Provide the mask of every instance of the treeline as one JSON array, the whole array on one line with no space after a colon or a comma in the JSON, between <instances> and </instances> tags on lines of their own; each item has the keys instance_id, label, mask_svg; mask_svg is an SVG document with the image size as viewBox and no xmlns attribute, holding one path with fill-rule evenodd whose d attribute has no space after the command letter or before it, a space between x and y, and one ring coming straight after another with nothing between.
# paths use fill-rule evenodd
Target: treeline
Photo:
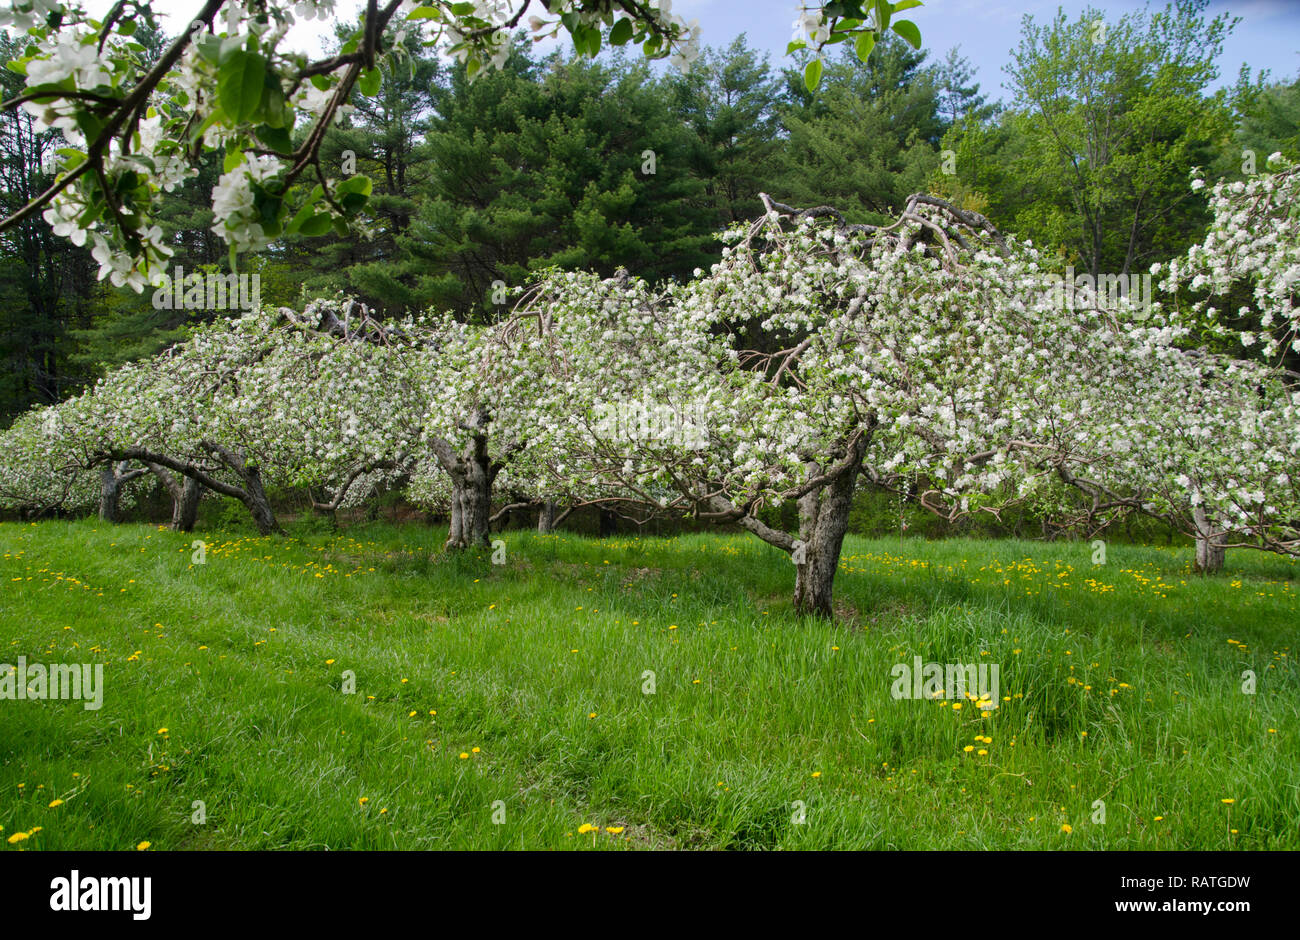
<instances>
[{"instance_id":1,"label":"treeline","mask_svg":"<svg viewBox=\"0 0 1300 940\"><path fill-rule=\"evenodd\" d=\"M355 94L352 110L328 136L321 160L370 177L374 188L364 235L293 237L241 262L241 270L259 275L261 303L294 305L305 293L344 291L387 315L436 307L480 323L501 315L505 291L550 265L613 274L621 267L652 281L684 278L718 259L717 230L761 213L760 191L792 206L835 205L852 221L882 222L894 218L909 193L928 190L988 215L999 227L1051 248L1064 270L1128 275L1178 254L1205 233L1205 200L1187 187L1192 166L1219 176L1247 176L1274 151L1300 157L1300 80L1277 82L1243 72L1229 91L1209 92L1229 20L1205 18L1203 1L1111 20L1098 42L1096 10L1038 25L1028 19L1008 65L1007 106L991 104L956 49L937 62L896 38L878 44L864 67L850 49L829 65L817 95L807 93L798 64L778 66L740 39L705 54L690 74L662 73L632 59L609 54L594 62L536 53L521 35L506 67L469 82L461 65L447 66L413 46L410 68L386 75L376 95ZM97 283L89 251L54 235L36 216L0 235L0 425L32 405L62 400L109 367L156 352L182 336L189 325L239 311L155 309L150 290L141 295ZM208 206L222 169L215 160L169 198L163 224L185 273L229 270ZM0 208L8 214L50 183L41 168L61 140L34 133L24 113L0 118ZM14 95L22 77L3 72L4 97ZM163 38L141 35L143 45L156 50Z\"/></svg>"}]
</instances>

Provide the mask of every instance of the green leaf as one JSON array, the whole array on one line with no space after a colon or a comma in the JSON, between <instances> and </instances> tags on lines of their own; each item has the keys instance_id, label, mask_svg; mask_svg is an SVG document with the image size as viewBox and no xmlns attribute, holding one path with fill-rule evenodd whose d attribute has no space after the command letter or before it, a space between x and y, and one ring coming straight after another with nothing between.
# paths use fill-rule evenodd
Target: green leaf
<instances>
[{"instance_id":1,"label":"green leaf","mask_svg":"<svg viewBox=\"0 0 1300 940\"><path fill-rule=\"evenodd\" d=\"M609 40L610 44L616 46L621 46L627 43L632 37L634 30L632 20L624 18L619 20L610 31Z\"/></svg>"},{"instance_id":2,"label":"green leaf","mask_svg":"<svg viewBox=\"0 0 1300 940\"><path fill-rule=\"evenodd\" d=\"M810 92L815 92L820 84L823 70L823 62L819 59L815 59L809 62L805 68L805 85Z\"/></svg>"},{"instance_id":3,"label":"green leaf","mask_svg":"<svg viewBox=\"0 0 1300 940\"><path fill-rule=\"evenodd\" d=\"M309 203L300 208L299 210L285 227L285 234L290 235L297 232L307 223L315 217L315 207ZM328 216L325 221L325 228L329 229Z\"/></svg>"},{"instance_id":4,"label":"green leaf","mask_svg":"<svg viewBox=\"0 0 1300 940\"><path fill-rule=\"evenodd\" d=\"M373 184L369 177L362 174L357 174L337 184L335 188L335 198L345 211L351 214L360 210L366 203L367 199L371 193Z\"/></svg>"},{"instance_id":5,"label":"green leaf","mask_svg":"<svg viewBox=\"0 0 1300 940\"><path fill-rule=\"evenodd\" d=\"M256 135L268 148L286 154L293 152L293 144L289 131L282 127L275 127L264 124L255 128Z\"/></svg>"},{"instance_id":6,"label":"green leaf","mask_svg":"<svg viewBox=\"0 0 1300 940\"><path fill-rule=\"evenodd\" d=\"M806 48L806 42L802 40L797 40L789 43L786 51L786 55L789 55L798 50Z\"/></svg>"},{"instance_id":7,"label":"green leaf","mask_svg":"<svg viewBox=\"0 0 1300 940\"><path fill-rule=\"evenodd\" d=\"M908 20L900 20L892 24L892 30L904 39L915 49L920 49L922 42L921 34L918 27L912 22Z\"/></svg>"},{"instance_id":8,"label":"green leaf","mask_svg":"<svg viewBox=\"0 0 1300 940\"><path fill-rule=\"evenodd\" d=\"M330 230L333 224L334 217L328 213L319 213L313 215L302 223L299 232L306 237L316 237L324 234Z\"/></svg>"},{"instance_id":9,"label":"green leaf","mask_svg":"<svg viewBox=\"0 0 1300 940\"><path fill-rule=\"evenodd\" d=\"M381 74L378 68L371 68L362 71L359 76L357 86L363 96L370 97L374 97L379 93L381 85Z\"/></svg>"},{"instance_id":10,"label":"green leaf","mask_svg":"<svg viewBox=\"0 0 1300 940\"><path fill-rule=\"evenodd\" d=\"M923 5L922 0L900 0L900 2L893 4L893 12L897 13L898 12Z\"/></svg>"},{"instance_id":11,"label":"green leaf","mask_svg":"<svg viewBox=\"0 0 1300 940\"><path fill-rule=\"evenodd\" d=\"M357 174L339 182L335 188L335 195L341 195L356 194L369 195L372 190L373 184L371 179L363 174Z\"/></svg>"},{"instance_id":12,"label":"green leaf","mask_svg":"<svg viewBox=\"0 0 1300 940\"><path fill-rule=\"evenodd\" d=\"M278 78L268 69L265 73L265 88L260 117L268 126L276 128L293 127L294 114L287 101Z\"/></svg>"},{"instance_id":13,"label":"green leaf","mask_svg":"<svg viewBox=\"0 0 1300 940\"><path fill-rule=\"evenodd\" d=\"M244 163L244 154L238 149L227 152L223 161L223 173L229 173L236 167Z\"/></svg>"},{"instance_id":14,"label":"green leaf","mask_svg":"<svg viewBox=\"0 0 1300 940\"><path fill-rule=\"evenodd\" d=\"M221 67L218 76L218 100L229 118L236 123L246 123L257 111L261 104L266 85L267 61L262 55L235 49Z\"/></svg>"},{"instance_id":15,"label":"green leaf","mask_svg":"<svg viewBox=\"0 0 1300 940\"><path fill-rule=\"evenodd\" d=\"M426 6L419 6L408 15L407 20L413 20L428 19L441 20L442 18L440 11L436 7Z\"/></svg>"},{"instance_id":16,"label":"green leaf","mask_svg":"<svg viewBox=\"0 0 1300 940\"><path fill-rule=\"evenodd\" d=\"M860 33L856 41L856 52L860 61L865 64L868 60L871 53L877 41L874 32L869 31Z\"/></svg>"}]
</instances>

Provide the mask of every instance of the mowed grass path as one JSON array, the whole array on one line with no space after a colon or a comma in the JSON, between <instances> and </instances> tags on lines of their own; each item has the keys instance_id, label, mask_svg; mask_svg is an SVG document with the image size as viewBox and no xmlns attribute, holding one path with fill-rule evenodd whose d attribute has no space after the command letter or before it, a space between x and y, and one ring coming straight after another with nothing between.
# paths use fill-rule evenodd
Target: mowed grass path
<instances>
[{"instance_id":1,"label":"mowed grass path","mask_svg":"<svg viewBox=\"0 0 1300 940\"><path fill-rule=\"evenodd\" d=\"M1110 545L1106 565L1093 566L1088 544L849 538L836 588L840 617L834 624L796 618L789 607L793 572L786 557L745 535L603 540L504 532L505 564L485 553L450 559L437 553L444 533L412 524L273 538L86 521L0 524L0 662L105 662L103 709L72 702L0 701L0 849L373 848L872 848L1300 849L1300 684L1295 666L1300 564L1249 552L1230 552L1228 573L1204 580L1189 573L1190 551ZM986 716L970 703L891 698L892 666L916 656L928 662L1000 664L1000 707ZM191 564L192 539L207 540L205 564ZM1258 675L1256 695L1242 693L1244 671Z\"/></svg>"}]
</instances>

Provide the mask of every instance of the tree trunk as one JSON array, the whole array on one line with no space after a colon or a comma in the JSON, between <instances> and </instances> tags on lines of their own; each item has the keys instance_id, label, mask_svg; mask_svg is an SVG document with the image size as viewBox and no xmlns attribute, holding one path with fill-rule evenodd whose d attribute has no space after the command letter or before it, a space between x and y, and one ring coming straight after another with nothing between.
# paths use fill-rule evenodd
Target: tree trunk
<instances>
[{"instance_id":1,"label":"tree trunk","mask_svg":"<svg viewBox=\"0 0 1300 940\"><path fill-rule=\"evenodd\" d=\"M108 460L101 468L101 494L99 510L99 518L103 521L114 523L120 521L120 500L122 485L147 472L143 467L127 471L128 462Z\"/></svg>"},{"instance_id":2,"label":"tree trunk","mask_svg":"<svg viewBox=\"0 0 1300 940\"><path fill-rule=\"evenodd\" d=\"M794 603L796 612L829 618L833 616L833 585L849 520L852 501L865 444L856 448L858 460L824 488L805 495L798 502L800 520L799 539L792 557L796 564ZM817 468L810 468L815 475Z\"/></svg>"},{"instance_id":3,"label":"tree trunk","mask_svg":"<svg viewBox=\"0 0 1300 940\"><path fill-rule=\"evenodd\" d=\"M148 462L147 466L168 492L172 500L172 515L171 528L175 531L191 532L196 521L198 505L203 487L198 481L186 475L174 474L166 468L154 462Z\"/></svg>"},{"instance_id":4,"label":"tree trunk","mask_svg":"<svg viewBox=\"0 0 1300 940\"><path fill-rule=\"evenodd\" d=\"M241 452L210 441L204 441L202 445L236 475L243 484L242 488L233 493L248 509L260 534L265 535L282 532L264 489L259 467Z\"/></svg>"},{"instance_id":5,"label":"tree trunk","mask_svg":"<svg viewBox=\"0 0 1300 940\"><path fill-rule=\"evenodd\" d=\"M474 454L463 461L464 470L453 475L451 525L445 550L458 551L473 547L490 547L491 483L495 474L484 454L481 460Z\"/></svg>"},{"instance_id":6,"label":"tree trunk","mask_svg":"<svg viewBox=\"0 0 1300 940\"><path fill-rule=\"evenodd\" d=\"M616 514L602 507L599 510L599 537L603 539L614 535L618 532L617 518Z\"/></svg>"},{"instance_id":7,"label":"tree trunk","mask_svg":"<svg viewBox=\"0 0 1300 940\"><path fill-rule=\"evenodd\" d=\"M537 528L538 533L546 534L552 532L555 527L555 519L557 512L556 503L552 500L545 500L542 505L539 514Z\"/></svg>"},{"instance_id":8,"label":"tree trunk","mask_svg":"<svg viewBox=\"0 0 1300 940\"><path fill-rule=\"evenodd\" d=\"M186 476L182 481L180 499L174 500L171 527L174 531L191 532L197 520L198 505L202 494L202 485Z\"/></svg>"},{"instance_id":9,"label":"tree trunk","mask_svg":"<svg viewBox=\"0 0 1300 940\"><path fill-rule=\"evenodd\" d=\"M452 480L451 521L448 540L443 548L448 551L457 551L472 547L490 548L491 499L493 483L502 466L490 458L488 448L488 430L491 419L486 407L476 406L472 414L461 427L472 432L463 449L458 453L447 441L435 437L430 442L435 455Z\"/></svg>"},{"instance_id":10,"label":"tree trunk","mask_svg":"<svg viewBox=\"0 0 1300 940\"><path fill-rule=\"evenodd\" d=\"M110 462L101 467L101 492L98 515L100 520L109 523L117 523L119 519L120 482L116 467Z\"/></svg>"},{"instance_id":11,"label":"tree trunk","mask_svg":"<svg viewBox=\"0 0 1300 940\"><path fill-rule=\"evenodd\" d=\"M1195 526L1195 563L1194 570L1202 574L1211 574L1220 572L1224 567L1226 552L1226 534L1216 530L1201 505L1193 508L1193 518Z\"/></svg>"},{"instance_id":12,"label":"tree trunk","mask_svg":"<svg viewBox=\"0 0 1300 940\"><path fill-rule=\"evenodd\" d=\"M243 500L251 515L260 535L268 535L281 531L270 503L266 496L260 476L260 470L254 466L245 465L241 475L245 483L244 490L245 496Z\"/></svg>"}]
</instances>

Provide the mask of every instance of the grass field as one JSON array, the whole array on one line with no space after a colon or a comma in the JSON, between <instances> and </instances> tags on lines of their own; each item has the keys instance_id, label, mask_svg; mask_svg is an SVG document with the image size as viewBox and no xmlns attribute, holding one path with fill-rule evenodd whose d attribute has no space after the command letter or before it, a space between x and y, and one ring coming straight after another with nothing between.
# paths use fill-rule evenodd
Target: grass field
<instances>
[{"instance_id":1,"label":"grass field","mask_svg":"<svg viewBox=\"0 0 1300 940\"><path fill-rule=\"evenodd\" d=\"M1093 566L1088 544L849 538L836 588L840 618L833 624L795 618L789 600L794 574L787 557L746 535L604 540L505 532L505 562L438 554L443 533L417 525L367 527L266 539L211 530L185 535L146 525L109 526L94 522L0 523L0 663L104 662L104 706L95 712L74 701L0 701L0 849L406 848L874 848L1300 849L1300 678L1295 667L1300 564L1233 551L1226 574L1204 580L1189 573L1191 551L1110 545L1106 565ZM969 701L893 699L891 668L916 656L933 663L999 663L1001 705L986 716ZM204 564L192 564L192 539L206 540ZM1242 693L1244 671L1258 675L1256 695Z\"/></svg>"}]
</instances>

